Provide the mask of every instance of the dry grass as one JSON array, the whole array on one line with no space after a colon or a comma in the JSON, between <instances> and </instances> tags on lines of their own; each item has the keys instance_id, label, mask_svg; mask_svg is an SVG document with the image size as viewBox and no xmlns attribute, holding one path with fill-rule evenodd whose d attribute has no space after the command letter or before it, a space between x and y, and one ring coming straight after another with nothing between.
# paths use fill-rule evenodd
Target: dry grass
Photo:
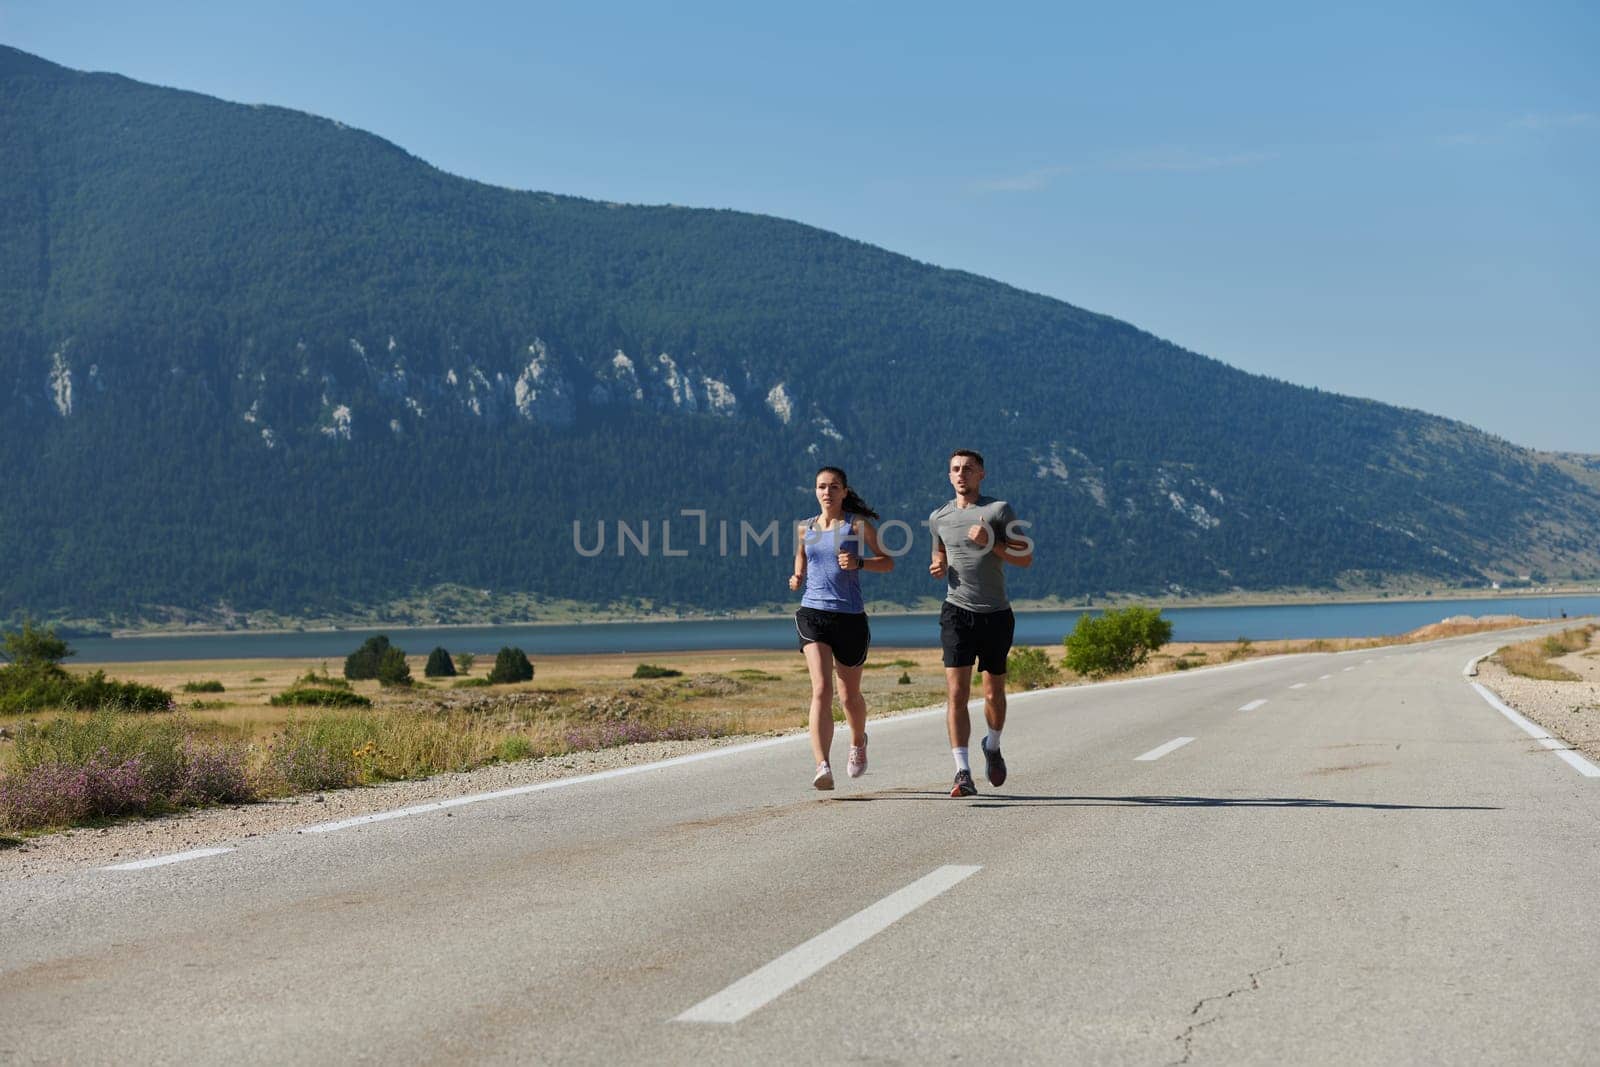
<instances>
[{"instance_id":1,"label":"dry grass","mask_svg":"<svg viewBox=\"0 0 1600 1067\"><path fill-rule=\"evenodd\" d=\"M1554 681L1582 681L1580 674L1552 661L1561 656L1587 649L1592 636L1599 628L1589 625L1504 647L1496 655L1497 659L1510 673L1531 679Z\"/></svg>"}]
</instances>

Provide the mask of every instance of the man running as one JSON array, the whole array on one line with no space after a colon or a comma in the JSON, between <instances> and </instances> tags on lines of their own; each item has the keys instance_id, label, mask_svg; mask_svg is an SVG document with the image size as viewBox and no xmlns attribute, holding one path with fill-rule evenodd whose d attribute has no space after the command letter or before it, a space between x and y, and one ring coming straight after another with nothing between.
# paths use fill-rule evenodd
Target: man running
<instances>
[{"instance_id":1,"label":"man running","mask_svg":"<svg viewBox=\"0 0 1600 1067\"><path fill-rule=\"evenodd\" d=\"M969 449L957 449L950 455L948 475L956 497L933 512L928 521L933 536L930 575L947 579L948 589L940 619L948 698L947 725L957 770L951 797L976 795L969 762L970 717L968 711L974 662L982 675L988 736L981 743L989 783L997 788L1006 781L1007 769L999 747L1006 714L1005 676L1015 623L1005 592L1004 563L1027 568L1033 562L1033 542L1022 534L1011 505L979 493L985 473L982 455Z\"/></svg>"}]
</instances>

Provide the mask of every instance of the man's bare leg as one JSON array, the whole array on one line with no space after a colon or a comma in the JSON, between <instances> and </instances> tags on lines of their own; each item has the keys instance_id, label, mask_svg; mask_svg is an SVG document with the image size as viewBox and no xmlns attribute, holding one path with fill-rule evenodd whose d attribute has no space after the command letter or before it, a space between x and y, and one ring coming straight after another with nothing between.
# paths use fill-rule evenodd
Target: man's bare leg
<instances>
[{"instance_id":1,"label":"man's bare leg","mask_svg":"<svg viewBox=\"0 0 1600 1067\"><path fill-rule=\"evenodd\" d=\"M947 688L947 722L949 738L952 748L966 748L969 743L971 729L968 705L971 695L971 678L973 667L969 666L946 668Z\"/></svg>"},{"instance_id":2,"label":"man's bare leg","mask_svg":"<svg viewBox=\"0 0 1600 1067\"><path fill-rule=\"evenodd\" d=\"M1006 723L1007 701L1005 685L1006 676L1002 674L984 673L982 677L985 706L985 718L988 726L996 732L1001 731Z\"/></svg>"}]
</instances>

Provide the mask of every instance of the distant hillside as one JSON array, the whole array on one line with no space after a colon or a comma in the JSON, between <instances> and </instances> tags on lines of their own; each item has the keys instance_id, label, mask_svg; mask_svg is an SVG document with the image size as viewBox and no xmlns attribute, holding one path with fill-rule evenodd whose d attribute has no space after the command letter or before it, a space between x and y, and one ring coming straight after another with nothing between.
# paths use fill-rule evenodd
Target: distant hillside
<instances>
[{"instance_id":1,"label":"distant hillside","mask_svg":"<svg viewBox=\"0 0 1600 1067\"><path fill-rule=\"evenodd\" d=\"M587 601L727 609L787 599L788 559L738 555L737 529L810 512L809 478L820 460L842 465L883 515L918 522L948 493L943 460L956 444L987 453L992 487L1036 523L1038 565L1012 577L1015 594L1030 597L1477 581L1538 571L1553 578L1600 573L1600 483L1580 461L1528 452L1454 421L1251 376L1098 314L791 222L728 211L629 206L495 188L447 175L378 138L326 119L77 72L0 47L0 552L0 616L153 617L168 607L334 611L444 584ZM655 523L651 555L575 552L571 523ZM894 575L869 579L876 594L906 601L933 594L921 545ZM660 522L675 518L674 550L694 527L681 508L708 512L710 543L669 559L660 552ZM732 559L718 553L717 520L733 523Z\"/></svg>"}]
</instances>

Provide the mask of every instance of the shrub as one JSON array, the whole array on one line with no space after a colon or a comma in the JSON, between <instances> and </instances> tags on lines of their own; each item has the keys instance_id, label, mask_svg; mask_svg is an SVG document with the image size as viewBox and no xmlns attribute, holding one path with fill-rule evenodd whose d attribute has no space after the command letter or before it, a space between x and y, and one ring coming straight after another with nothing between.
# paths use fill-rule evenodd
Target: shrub
<instances>
[{"instance_id":1,"label":"shrub","mask_svg":"<svg viewBox=\"0 0 1600 1067\"><path fill-rule=\"evenodd\" d=\"M1060 682L1060 671L1043 649L1020 647L1012 650L1008 657L1006 674L1008 687L1014 686L1022 691L1048 687Z\"/></svg>"},{"instance_id":2,"label":"shrub","mask_svg":"<svg viewBox=\"0 0 1600 1067\"><path fill-rule=\"evenodd\" d=\"M371 707L371 700L346 688L322 687L297 683L269 700L275 706L365 707Z\"/></svg>"},{"instance_id":3,"label":"shrub","mask_svg":"<svg viewBox=\"0 0 1600 1067\"><path fill-rule=\"evenodd\" d=\"M297 687L317 687L352 691L352 686L347 680L329 675L325 667L320 672L314 668L297 678L294 684Z\"/></svg>"},{"instance_id":4,"label":"shrub","mask_svg":"<svg viewBox=\"0 0 1600 1067\"><path fill-rule=\"evenodd\" d=\"M218 693L225 692L225 686L218 680L206 680L204 681L192 681L184 684L183 691L191 693Z\"/></svg>"},{"instance_id":5,"label":"shrub","mask_svg":"<svg viewBox=\"0 0 1600 1067\"><path fill-rule=\"evenodd\" d=\"M457 673L456 665L447 650L442 647L436 647L429 655L424 668L424 675L429 678L442 677L454 677Z\"/></svg>"},{"instance_id":6,"label":"shrub","mask_svg":"<svg viewBox=\"0 0 1600 1067\"><path fill-rule=\"evenodd\" d=\"M1066 665L1076 673L1097 677L1130 671L1144 662L1151 653L1171 639L1172 623L1162 618L1159 610L1134 606L1123 609L1113 609L1097 617L1086 614L1080 616L1073 633L1064 638Z\"/></svg>"},{"instance_id":7,"label":"shrub","mask_svg":"<svg viewBox=\"0 0 1600 1067\"><path fill-rule=\"evenodd\" d=\"M489 683L494 684L505 684L531 680L534 676L534 668L523 651L517 648L503 647L497 655L495 664L489 676Z\"/></svg>"},{"instance_id":8,"label":"shrub","mask_svg":"<svg viewBox=\"0 0 1600 1067\"><path fill-rule=\"evenodd\" d=\"M897 682L898 685L910 685L913 683L908 671L903 671Z\"/></svg>"},{"instance_id":9,"label":"shrub","mask_svg":"<svg viewBox=\"0 0 1600 1067\"><path fill-rule=\"evenodd\" d=\"M453 684L452 688L458 689L465 688L485 688L491 686L491 682L488 678L478 677L472 677L459 680Z\"/></svg>"},{"instance_id":10,"label":"shrub","mask_svg":"<svg viewBox=\"0 0 1600 1067\"><path fill-rule=\"evenodd\" d=\"M459 669L462 674L469 674L476 661L476 655L470 652L457 653L456 659L456 663Z\"/></svg>"},{"instance_id":11,"label":"shrub","mask_svg":"<svg viewBox=\"0 0 1600 1067\"><path fill-rule=\"evenodd\" d=\"M368 707L372 706L370 699L354 692L349 682L312 669L300 677L285 691L272 697L269 702L275 706Z\"/></svg>"},{"instance_id":12,"label":"shrub","mask_svg":"<svg viewBox=\"0 0 1600 1067\"><path fill-rule=\"evenodd\" d=\"M413 683L405 653L397 647L391 645L381 654L376 674L377 679L384 687L405 687Z\"/></svg>"},{"instance_id":13,"label":"shrub","mask_svg":"<svg viewBox=\"0 0 1600 1067\"><path fill-rule=\"evenodd\" d=\"M679 670L651 664L639 664L632 675L633 679L652 679L681 677L683 672Z\"/></svg>"},{"instance_id":14,"label":"shrub","mask_svg":"<svg viewBox=\"0 0 1600 1067\"><path fill-rule=\"evenodd\" d=\"M118 682L106 679L103 671L96 671L79 679L55 664L34 662L27 664L16 664L0 669L0 712L16 713L44 708L56 708L93 711L105 708L137 712L166 711L173 706L173 695L166 690L131 682Z\"/></svg>"},{"instance_id":15,"label":"shrub","mask_svg":"<svg viewBox=\"0 0 1600 1067\"><path fill-rule=\"evenodd\" d=\"M345 678L353 680L377 679L380 663L384 654L391 646L387 635L376 635L370 638L346 658L344 669Z\"/></svg>"},{"instance_id":16,"label":"shrub","mask_svg":"<svg viewBox=\"0 0 1600 1067\"><path fill-rule=\"evenodd\" d=\"M1224 653L1224 658L1230 662L1251 656L1255 650L1251 640L1241 636L1237 640L1236 644Z\"/></svg>"},{"instance_id":17,"label":"shrub","mask_svg":"<svg viewBox=\"0 0 1600 1067\"><path fill-rule=\"evenodd\" d=\"M103 671L96 671L77 682L73 706L81 710L94 710L109 708L131 712L154 712L170 710L174 703L172 693L159 688L132 682L119 682L105 679Z\"/></svg>"}]
</instances>

